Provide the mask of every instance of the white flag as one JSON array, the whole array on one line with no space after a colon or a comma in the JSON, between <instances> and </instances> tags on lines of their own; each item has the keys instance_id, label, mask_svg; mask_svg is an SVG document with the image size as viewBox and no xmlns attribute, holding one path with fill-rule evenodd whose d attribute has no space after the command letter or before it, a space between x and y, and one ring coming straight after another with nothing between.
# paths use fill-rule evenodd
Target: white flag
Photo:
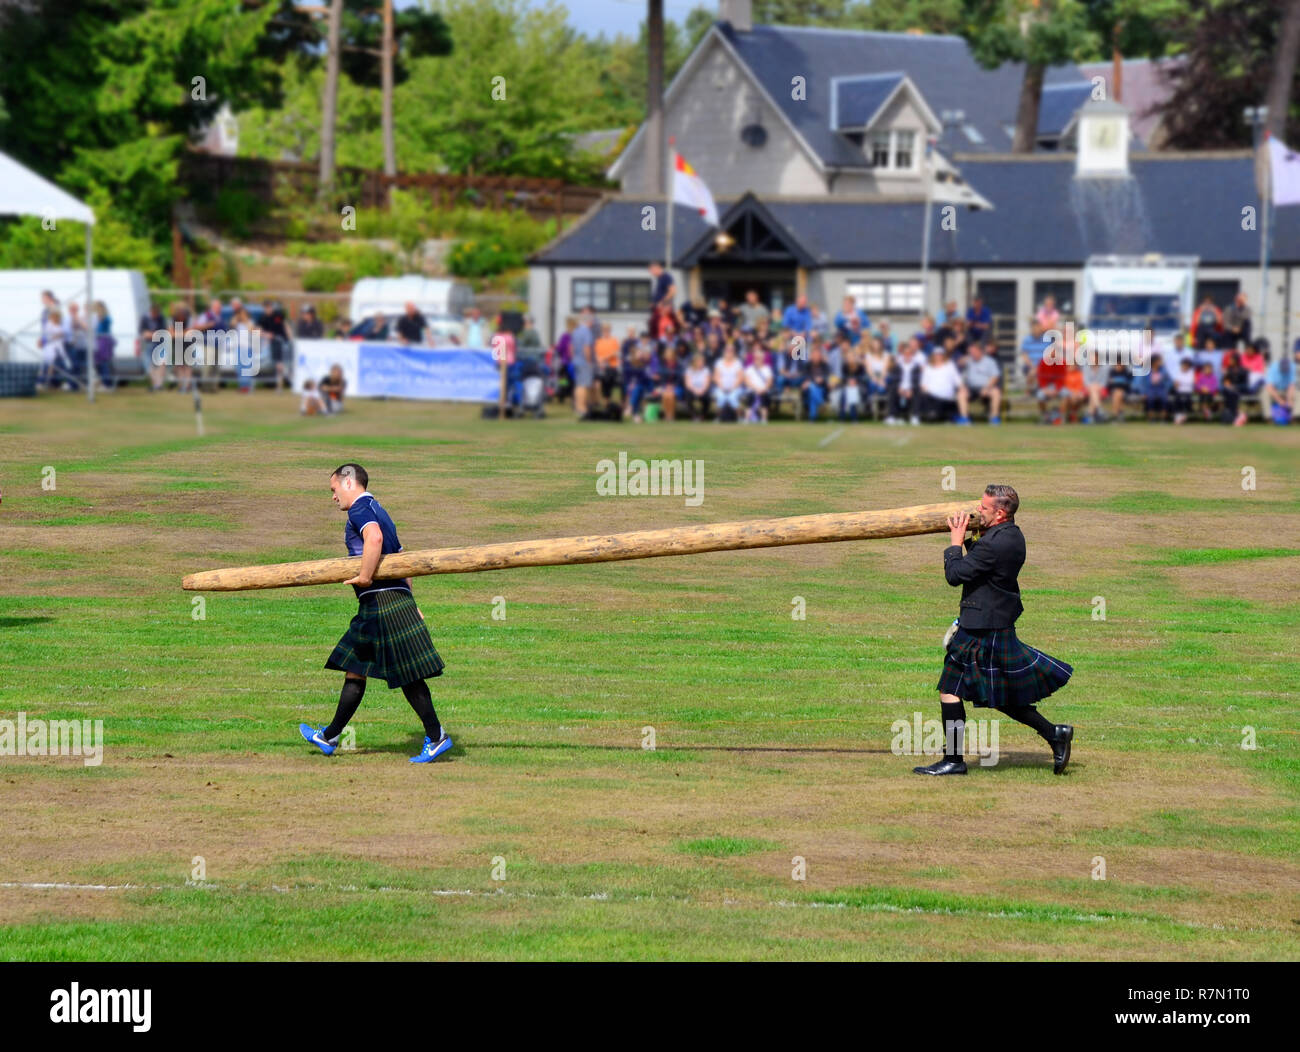
<instances>
[{"instance_id":1,"label":"white flag","mask_svg":"<svg viewBox=\"0 0 1300 1052\"><path fill-rule=\"evenodd\" d=\"M693 207L705 221L715 227L719 225L719 217L714 200L706 185L680 154L674 154L674 165L672 195L673 201Z\"/></svg>"},{"instance_id":2,"label":"white flag","mask_svg":"<svg viewBox=\"0 0 1300 1052\"><path fill-rule=\"evenodd\" d=\"M1289 149L1275 137L1269 136L1268 141L1272 201L1275 206L1295 205L1300 203L1300 154Z\"/></svg>"}]
</instances>

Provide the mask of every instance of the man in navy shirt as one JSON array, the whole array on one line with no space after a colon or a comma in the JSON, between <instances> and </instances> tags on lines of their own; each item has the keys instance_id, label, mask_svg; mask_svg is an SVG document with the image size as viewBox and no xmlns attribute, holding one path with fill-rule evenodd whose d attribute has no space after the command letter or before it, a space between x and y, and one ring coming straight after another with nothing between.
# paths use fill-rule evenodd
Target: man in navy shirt
<instances>
[{"instance_id":1,"label":"man in navy shirt","mask_svg":"<svg viewBox=\"0 0 1300 1052\"><path fill-rule=\"evenodd\" d=\"M392 519L368 490L368 474L359 464L347 463L336 469L329 478L333 502L348 515L344 535L348 555L360 559L357 575L345 582L354 587L360 609L325 664L326 668L345 672L345 679L334 720L319 730L305 723L299 725L300 735L327 755L335 753L340 735L360 705L369 676L385 680L390 689L400 688L425 727L426 738L421 752L410 761L427 764L452 749L452 742L436 716L426 678L440 676L445 666L433 645L421 614L413 599L409 580L377 577L382 557L403 551Z\"/></svg>"},{"instance_id":2,"label":"man in navy shirt","mask_svg":"<svg viewBox=\"0 0 1300 1052\"><path fill-rule=\"evenodd\" d=\"M966 316L970 338L972 342L983 342L989 334L992 323L992 314L979 296L972 301L972 305L968 310Z\"/></svg>"}]
</instances>

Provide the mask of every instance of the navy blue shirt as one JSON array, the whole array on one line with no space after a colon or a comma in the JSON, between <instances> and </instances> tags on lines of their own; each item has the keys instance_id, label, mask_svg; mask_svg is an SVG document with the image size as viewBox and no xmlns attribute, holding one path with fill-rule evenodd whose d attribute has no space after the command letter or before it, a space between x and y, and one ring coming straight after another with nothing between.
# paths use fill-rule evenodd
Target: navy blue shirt
<instances>
[{"instance_id":1,"label":"navy blue shirt","mask_svg":"<svg viewBox=\"0 0 1300 1052\"><path fill-rule=\"evenodd\" d=\"M348 510L345 528L345 542L349 556L362 556L364 548L363 531L369 523L378 523L383 539L381 554L386 555L403 551L393 520L372 495L367 491L355 500ZM409 580L376 580L368 587L353 586L358 598L364 595L387 590L402 590L410 593Z\"/></svg>"}]
</instances>

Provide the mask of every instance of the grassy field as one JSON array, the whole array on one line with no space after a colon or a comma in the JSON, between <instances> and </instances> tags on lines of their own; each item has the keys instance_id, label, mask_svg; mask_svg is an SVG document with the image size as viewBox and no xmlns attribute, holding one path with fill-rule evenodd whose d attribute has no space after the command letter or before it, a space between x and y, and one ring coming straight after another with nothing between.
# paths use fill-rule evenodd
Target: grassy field
<instances>
[{"instance_id":1,"label":"grassy field","mask_svg":"<svg viewBox=\"0 0 1300 1052\"><path fill-rule=\"evenodd\" d=\"M354 402L339 419L300 419L290 395L209 396L200 440L186 399L127 391L87 405L70 394L0 403L2 718L104 720L103 764L88 767L77 757L0 756L0 959L1295 959L1300 956L1300 430L1143 426L975 429L775 424L764 428L481 421L470 406ZM202 568L342 555L342 517L329 501L328 471L359 459L410 548L974 498L990 480L1017 485L1029 547L1021 637L1076 666L1075 678L1043 711L1078 728L1071 770L1053 778L1048 750L1026 727L1000 723L1001 762L961 780L913 777L917 757L891 752L894 721L936 717L940 639L957 606L941 572L942 536L421 579L415 591L448 668L432 693L458 745L445 763L410 766L422 733L400 693L372 684L355 723L355 749L326 759L297 738L297 722L329 720L341 677L320 667L356 605L345 587L206 595L200 612L179 578ZM597 496L596 463L619 455L702 459L705 500Z\"/></svg>"}]
</instances>

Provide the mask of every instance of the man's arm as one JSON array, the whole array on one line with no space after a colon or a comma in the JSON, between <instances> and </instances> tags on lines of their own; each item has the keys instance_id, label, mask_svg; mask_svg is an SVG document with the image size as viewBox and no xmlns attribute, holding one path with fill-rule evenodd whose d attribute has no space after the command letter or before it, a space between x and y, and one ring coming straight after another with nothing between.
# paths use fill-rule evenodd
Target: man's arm
<instances>
[{"instance_id":1,"label":"man's arm","mask_svg":"<svg viewBox=\"0 0 1300 1052\"><path fill-rule=\"evenodd\" d=\"M372 522L362 528L363 542L363 552L361 556L361 568L355 577L345 582L345 584L366 587L372 584L381 559L383 542L382 532L378 523Z\"/></svg>"}]
</instances>

